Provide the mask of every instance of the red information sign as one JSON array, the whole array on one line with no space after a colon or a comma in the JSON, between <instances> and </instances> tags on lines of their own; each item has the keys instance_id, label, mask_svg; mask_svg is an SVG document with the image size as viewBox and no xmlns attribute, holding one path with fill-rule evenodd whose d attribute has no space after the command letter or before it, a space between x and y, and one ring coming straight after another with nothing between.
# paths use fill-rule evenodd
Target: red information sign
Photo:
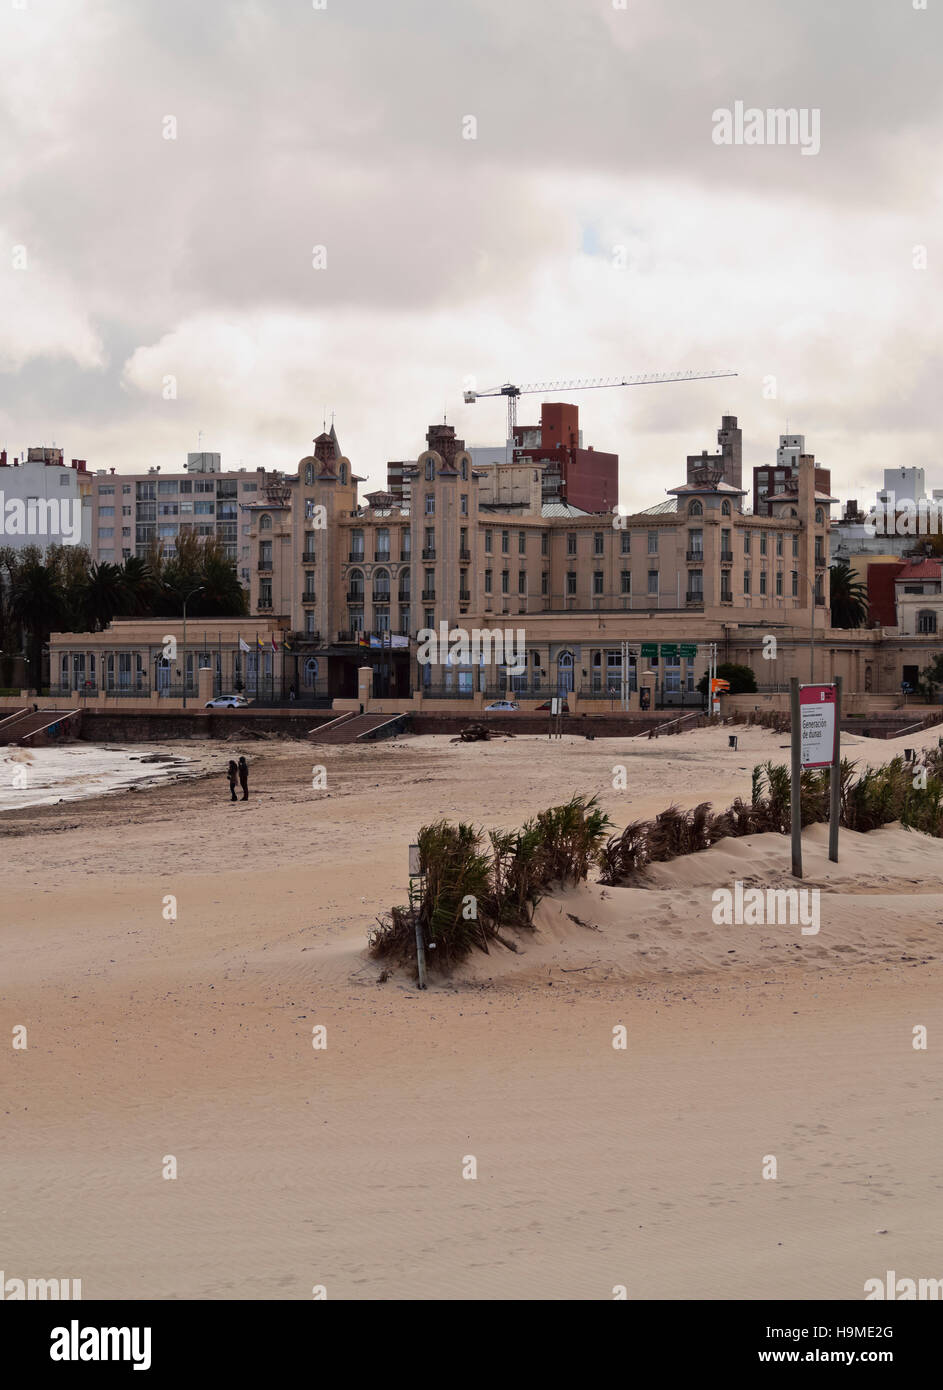
<instances>
[{"instance_id":1,"label":"red information sign","mask_svg":"<svg viewBox=\"0 0 943 1390\"><path fill-rule=\"evenodd\" d=\"M831 766L835 755L838 731L836 718L837 694L836 685L802 685L799 692L800 710L800 763L803 768L817 768Z\"/></svg>"}]
</instances>

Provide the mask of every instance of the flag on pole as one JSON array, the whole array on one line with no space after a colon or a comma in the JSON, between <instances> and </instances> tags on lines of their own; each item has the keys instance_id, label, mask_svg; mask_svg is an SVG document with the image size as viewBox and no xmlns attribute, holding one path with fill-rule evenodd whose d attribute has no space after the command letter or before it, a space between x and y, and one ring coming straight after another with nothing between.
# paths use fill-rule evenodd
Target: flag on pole
<instances>
[{"instance_id":1,"label":"flag on pole","mask_svg":"<svg viewBox=\"0 0 943 1390\"><path fill-rule=\"evenodd\" d=\"M260 651L264 651L264 644L260 636L256 634L257 649Z\"/></svg>"},{"instance_id":2,"label":"flag on pole","mask_svg":"<svg viewBox=\"0 0 943 1390\"><path fill-rule=\"evenodd\" d=\"M287 637L283 639L282 646L284 650L289 651L293 650L293 645Z\"/></svg>"},{"instance_id":3,"label":"flag on pole","mask_svg":"<svg viewBox=\"0 0 943 1390\"><path fill-rule=\"evenodd\" d=\"M272 653L277 654L278 650L278 646L275 639L274 635L272 635L271 640Z\"/></svg>"},{"instance_id":4,"label":"flag on pole","mask_svg":"<svg viewBox=\"0 0 943 1390\"><path fill-rule=\"evenodd\" d=\"M240 636L238 640L239 646L240 651L247 653L249 653L251 649L248 643L245 642Z\"/></svg>"}]
</instances>

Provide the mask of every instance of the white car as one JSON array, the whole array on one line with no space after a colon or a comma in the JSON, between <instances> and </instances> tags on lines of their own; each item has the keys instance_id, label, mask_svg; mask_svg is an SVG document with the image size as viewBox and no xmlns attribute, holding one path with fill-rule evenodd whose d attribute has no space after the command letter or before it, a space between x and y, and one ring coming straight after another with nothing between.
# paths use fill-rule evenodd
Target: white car
<instances>
[{"instance_id":1,"label":"white car","mask_svg":"<svg viewBox=\"0 0 943 1390\"><path fill-rule=\"evenodd\" d=\"M515 711L519 709L518 703L506 700L497 700L485 707L485 712Z\"/></svg>"},{"instance_id":2,"label":"white car","mask_svg":"<svg viewBox=\"0 0 943 1390\"><path fill-rule=\"evenodd\" d=\"M204 708L239 708L246 707L248 703L244 696L237 694L223 695L210 700L205 704Z\"/></svg>"}]
</instances>

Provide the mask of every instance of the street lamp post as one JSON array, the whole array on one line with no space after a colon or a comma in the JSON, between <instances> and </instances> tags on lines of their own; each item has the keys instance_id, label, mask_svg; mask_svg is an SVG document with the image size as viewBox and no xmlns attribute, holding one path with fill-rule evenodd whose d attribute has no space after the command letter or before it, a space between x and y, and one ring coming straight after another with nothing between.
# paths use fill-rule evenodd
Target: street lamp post
<instances>
[{"instance_id":1,"label":"street lamp post","mask_svg":"<svg viewBox=\"0 0 943 1390\"><path fill-rule=\"evenodd\" d=\"M204 590L205 585L199 585L188 591L186 595L182 595L171 586L164 584L167 589L182 599L183 629L183 657L182 666L183 688L183 709L187 708L187 630L186 626L187 618L187 603L194 595Z\"/></svg>"}]
</instances>

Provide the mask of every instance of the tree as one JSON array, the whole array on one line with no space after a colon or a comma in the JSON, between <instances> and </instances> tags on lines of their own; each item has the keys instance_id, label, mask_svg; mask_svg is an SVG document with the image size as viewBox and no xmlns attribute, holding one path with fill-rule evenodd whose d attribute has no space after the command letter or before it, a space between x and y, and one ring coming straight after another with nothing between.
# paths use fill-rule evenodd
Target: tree
<instances>
[{"instance_id":1,"label":"tree","mask_svg":"<svg viewBox=\"0 0 943 1390\"><path fill-rule=\"evenodd\" d=\"M126 559L120 568L121 605L120 610L123 616L139 616L150 612L153 603L156 589L155 576L148 562L141 557L131 556Z\"/></svg>"},{"instance_id":2,"label":"tree","mask_svg":"<svg viewBox=\"0 0 943 1390\"><path fill-rule=\"evenodd\" d=\"M867 622L869 614L869 605L866 585L860 581L848 563L844 561L840 561L830 567L831 626L835 628L858 628Z\"/></svg>"},{"instance_id":3,"label":"tree","mask_svg":"<svg viewBox=\"0 0 943 1390\"><path fill-rule=\"evenodd\" d=\"M31 686L38 691L42 688L42 656L44 644L48 641L50 633L58 627L62 619L64 597L59 578L54 568L40 559L33 559L22 565L17 572L11 596L12 613L25 631L29 650Z\"/></svg>"},{"instance_id":4,"label":"tree","mask_svg":"<svg viewBox=\"0 0 943 1390\"><path fill-rule=\"evenodd\" d=\"M188 593L194 595L187 605L188 616L199 617L240 616L248 612L247 595L239 580L235 564L226 554L221 544L213 537L204 538L185 533L177 537L175 554L167 559L159 552L152 558L151 566L159 577L160 585L155 603L155 610L162 615L175 616L182 614L183 600Z\"/></svg>"},{"instance_id":5,"label":"tree","mask_svg":"<svg viewBox=\"0 0 943 1390\"><path fill-rule=\"evenodd\" d=\"M934 656L929 665L922 669L917 681L917 692L928 702L935 702L939 687L943 686L943 652L938 652Z\"/></svg>"},{"instance_id":6,"label":"tree","mask_svg":"<svg viewBox=\"0 0 943 1390\"><path fill-rule=\"evenodd\" d=\"M735 663L722 663L717 667L716 677L728 681L730 687L729 694L753 693L757 692L757 684L754 672L750 667ZM706 673L697 684L697 690L703 695L707 695L707 687L708 677Z\"/></svg>"},{"instance_id":7,"label":"tree","mask_svg":"<svg viewBox=\"0 0 943 1390\"><path fill-rule=\"evenodd\" d=\"M124 598L121 571L116 565L107 563L93 563L82 587L81 593L85 619L90 631L104 630L116 613L121 612Z\"/></svg>"}]
</instances>

